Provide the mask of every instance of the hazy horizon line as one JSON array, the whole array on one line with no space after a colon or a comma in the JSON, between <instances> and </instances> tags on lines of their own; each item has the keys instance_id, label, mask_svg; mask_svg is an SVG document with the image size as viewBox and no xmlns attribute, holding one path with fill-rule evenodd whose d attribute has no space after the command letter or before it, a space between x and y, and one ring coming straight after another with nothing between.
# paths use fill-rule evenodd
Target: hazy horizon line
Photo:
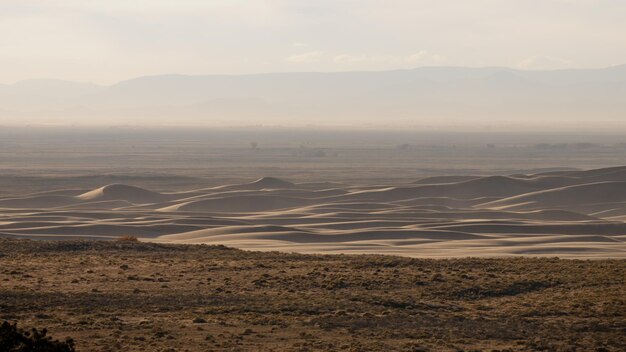
<instances>
[{"instance_id":1,"label":"hazy horizon line","mask_svg":"<svg viewBox=\"0 0 626 352\"><path fill-rule=\"evenodd\" d=\"M183 131L188 129L201 130L248 131L282 132L295 131L324 132L344 132L419 133L464 134L470 135L491 134L508 134L512 135L521 134L542 135L575 135L579 134L590 135L623 136L626 129L626 124L612 124L603 128L593 128L594 124L590 124L583 126L579 124L564 125L560 123L560 129L556 130L552 129L546 131L546 127L553 127L555 124L526 124L522 126L518 124L501 125L477 124L473 126L453 124L447 125L378 124L343 124L339 125L325 124L236 124L228 125L212 124L122 124L92 123L88 124L66 123L0 123L0 128L53 130L55 129L64 130L134 130L141 131L174 129Z\"/></svg>"},{"instance_id":2,"label":"hazy horizon line","mask_svg":"<svg viewBox=\"0 0 626 352\"><path fill-rule=\"evenodd\" d=\"M503 69L522 72L545 72L568 71L589 71L604 70L624 66L626 66L626 63L597 67L580 67L566 68L544 69L536 69L522 68L510 66L471 66L451 65L429 66L418 66L411 68L406 68L371 70L352 70L330 71L326 70L296 71L268 71L252 73L178 73L174 72L166 73L156 73L133 76L123 79L114 81L111 83L101 83L91 80L78 80L54 77L31 77L9 82L0 82L0 85L13 86L24 82L35 81L51 81L90 84L105 87L113 86L119 83L141 78L175 76L182 77L199 77L222 76L238 77L243 76L259 76L281 74L327 74L350 73L383 73L387 72L412 71L424 69Z\"/></svg>"}]
</instances>

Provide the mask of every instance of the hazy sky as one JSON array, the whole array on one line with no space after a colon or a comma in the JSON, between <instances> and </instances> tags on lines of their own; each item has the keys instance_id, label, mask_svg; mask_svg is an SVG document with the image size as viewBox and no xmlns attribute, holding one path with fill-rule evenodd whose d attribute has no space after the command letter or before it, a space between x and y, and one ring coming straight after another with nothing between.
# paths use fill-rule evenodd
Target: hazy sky
<instances>
[{"instance_id":1,"label":"hazy sky","mask_svg":"<svg viewBox=\"0 0 626 352\"><path fill-rule=\"evenodd\" d=\"M435 65L474 66L506 66L530 69L544 69L578 67L600 67L626 63L626 0L272 0L0 0L0 83L10 83L27 78L58 78L107 84L141 75L171 73L195 74L306 71L379 70Z\"/></svg>"}]
</instances>

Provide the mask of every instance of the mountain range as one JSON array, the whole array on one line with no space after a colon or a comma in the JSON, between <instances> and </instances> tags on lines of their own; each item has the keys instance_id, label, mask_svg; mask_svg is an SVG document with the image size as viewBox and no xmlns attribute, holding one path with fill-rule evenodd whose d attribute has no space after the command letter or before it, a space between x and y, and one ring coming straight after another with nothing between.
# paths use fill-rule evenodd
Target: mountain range
<instances>
[{"instance_id":1,"label":"mountain range","mask_svg":"<svg viewBox=\"0 0 626 352\"><path fill-rule=\"evenodd\" d=\"M602 69L579 69L544 71L527 71L496 67L483 68L435 67L373 72L302 73L279 73L244 75L161 75L138 77L108 86L47 79L27 80L8 85L0 85L0 124L29 124L33 123L84 124L244 125L275 124L298 125L316 124L323 125L402 125L429 126L486 124L505 125L534 124L538 125L623 124L626 107L626 64Z\"/></svg>"}]
</instances>

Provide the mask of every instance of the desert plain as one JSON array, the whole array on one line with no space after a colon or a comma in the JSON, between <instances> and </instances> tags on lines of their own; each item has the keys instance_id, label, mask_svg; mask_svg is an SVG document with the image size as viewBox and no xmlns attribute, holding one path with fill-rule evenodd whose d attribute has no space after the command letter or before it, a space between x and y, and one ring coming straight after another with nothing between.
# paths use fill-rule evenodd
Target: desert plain
<instances>
[{"instance_id":1,"label":"desert plain","mask_svg":"<svg viewBox=\"0 0 626 352\"><path fill-rule=\"evenodd\" d=\"M331 350L580 350L615 351L624 350L626 286L626 146L619 136L573 136L462 134L361 133L259 129L239 131L145 130L125 128L111 130L3 129L0 160L0 264L0 318L29 326L47 326L54 337L73 336L80 351Z\"/></svg>"}]
</instances>

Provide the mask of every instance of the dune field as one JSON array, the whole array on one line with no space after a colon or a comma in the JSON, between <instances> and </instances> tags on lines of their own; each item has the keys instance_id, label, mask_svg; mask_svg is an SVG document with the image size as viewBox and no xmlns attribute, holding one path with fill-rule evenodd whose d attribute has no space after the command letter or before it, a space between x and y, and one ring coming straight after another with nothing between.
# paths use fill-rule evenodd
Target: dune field
<instances>
[{"instance_id":1,"label":"dune field","mask_svg":"<svg viewBox=\"0 0 626 352\"><path fill-rule=\"evenodd\" d=\"M133 236L147 242L190 244L219 244L248 250L275 250L305 253L351 253L388 254L421 257L512 256L520 255L589 258L626 258L626 166L578 171L562 171L484 176L463 175L426 177L404 182L365 184L338 182L297 182L271 177L262 177L255 181L182 191L172 190L158 192L128 184L109 184L93 189L62 189L0 197L0 235L4 237L40 239L114 239L123 236Z\"/></svg>"}]
</instances>

